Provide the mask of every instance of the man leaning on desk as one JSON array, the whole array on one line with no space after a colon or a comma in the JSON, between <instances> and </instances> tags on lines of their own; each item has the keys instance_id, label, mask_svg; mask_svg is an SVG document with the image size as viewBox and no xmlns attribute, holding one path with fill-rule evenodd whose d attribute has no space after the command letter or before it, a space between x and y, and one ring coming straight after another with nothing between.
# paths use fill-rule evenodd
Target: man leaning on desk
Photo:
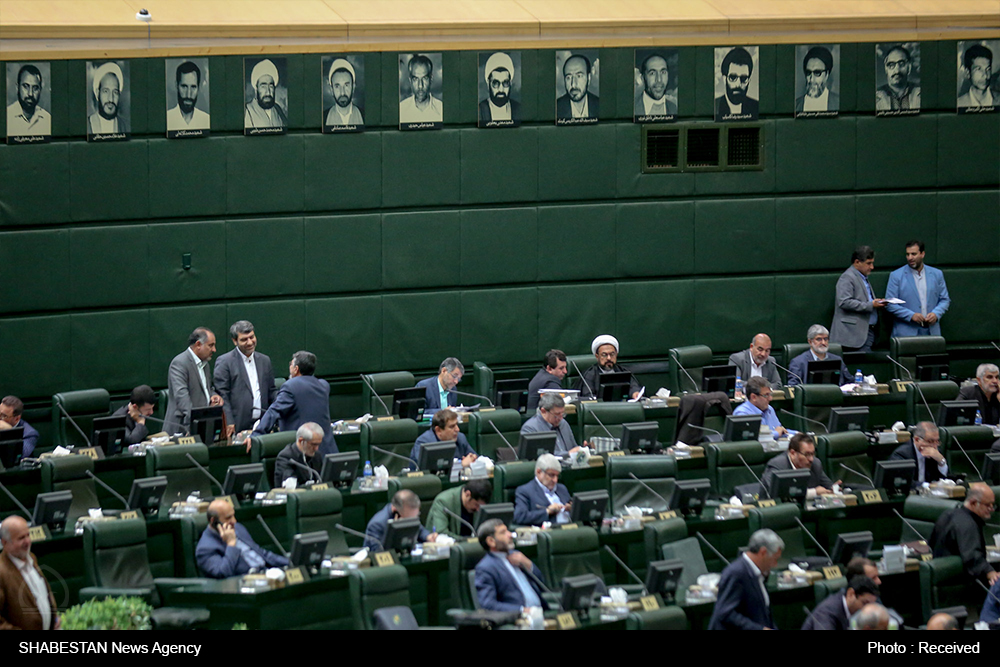
<instances>
[{"instance_id":1,"label":"man leaning on desk","mask_svg":"<svg viewBox=\"0 0 1000 667\"><path fill-rule=\"evenodd\" d=\"M273 553L257 545L245 527L236 522L234 506L224 499L217 499L210 504L207 513L209 524L201 536L196 549L196 562L203 576L218 579L262 571L269 567L283 567L289 564L288 559Z\"/></svg>"},{"instance_id":2,"label":"man leaning on desk","mask_svg":"<svg viewBox=\"0 0 1000 667\"><path fill-rule=\"evenodd\" d=\"M811 472L808 484L808 497L831 494L834 484L824 471L820 460L815 457L815 443L812 437L805 433L797 433L790 438L788 452L783 452L772 458L767 464L762 477L762 483L765 489L768 489L776 472L781 471L807 469Z\"/></svg>"},{"instance_id":3,"label":"man leaning on desk","mask_svg":"<svg viewBox=\"0 0 1000 667\"><path fill-rule=\"evenodd\" d=\"M940 451L940 439L938 427L934 423L925 421L919 423L911 429L911 441L903 444L896 448L890 456L890 460L912 460L917 462L917 471L913 483L914 488L924 483L931 483L947 477L948 473L948 465Z\"/></svg>"}]
</instances>

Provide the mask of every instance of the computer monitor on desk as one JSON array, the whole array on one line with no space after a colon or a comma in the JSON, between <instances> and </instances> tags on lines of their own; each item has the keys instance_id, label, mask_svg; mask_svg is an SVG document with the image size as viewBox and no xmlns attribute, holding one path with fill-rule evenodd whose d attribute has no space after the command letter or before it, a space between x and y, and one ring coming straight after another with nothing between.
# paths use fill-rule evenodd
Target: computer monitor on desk
<instances>
[{"instance_id":1,"label":"computer monitor on desk","mask_svg":"<svg viewBox=\"0 0 1000 667\"><path fill-rule=\"evenodd\" d=\"M828 360L819 361L808 361L805 382L806 384L831 384L839 386L841 383L842 360Z\"/></svg>"},{"instance_id":2,"label":"computer monitor on desk","mask_svg":"<svg viewBox=\"0 0 1000 667\"><path fill-rule=\"evenodd\" d=\"M519 460L537 460L538 456L544 453L554 454L556 450L557 436L556 432L552 431L538 432L521 433L519 437L518 456Z\"/></svg>"},{"instance_id":3,"label":"computer monitor on desk","mask_svg":"<svg viewBox=\"0 0 1000 667\"><path fill-rule=\"evenodd\" d=\"M320 475L321 481L340 487L349 487L357 476L357 472L360 462L360 453L355 451L328 454L324 457Z\"/></svg>"},{"instance_id":4,"label":"computer monitor on desk","mask_svg":"<svg viewBox=\"0 0 1000 667\"><path fill-rule=\"evenodd\" d=\"M128 509L140 511L147 515L157 514L168 483L166 476L155 476L157 477L139 478L134 480L127 501Z\"/></svg>"},{"instance_id":5,"label":"computer monitor on desk","mask_svg":"<svg viewBox=\"0 0 1000 667\"><path fill-rule=\"evenodd\" d=\"M869 417L869 409L866 405L861 407L850 407L846 408L838 407L831 408L831 413L828 425L828 432L831 433L856 431L863 432L867 431L867 425Z\"/></svg>"},{"instance_id":6,"label":"computer monitor on desk","mask_svg":"<svg viewBox=\"0 0 1000 667\"><path fill-rule=\"evenodd\" d=\"M811 474L810 469L778 470L774 472L767 490L770 498L784 502L793 502L801 505L805 502L808 490L808 485Z\"/></svg>"},{"instance_id":7,"label":"computer monitor on desk","mask_svg":"<svg viewBox=\"0 0 1000 667\"><path fill-rule=\"evenodd\" d=\"M22 457L24 436L24 426L18 426L6 430L0 431L0 461L5 469L11 469L18 466Z\"/></svg>"},{"instance_id":8,"label":"computer monitor on desk","mask_svg":"<svg viewBox=\"0 0 1000 667\"><path fill-rule=\"evenodd\" d=\"M679 559L652 561L648 565L645 587L649 595L660 594L665 602L669 604L675 600L678 584L684 569L683 561Z\"/></svg>"},{"instance_id":9,"label":"computer monitor on desk","mask_svg":"<svg viewBox=\"0 0 1000 667\"><path fill-rule=\"evenodd\" d=\"M595 592L604 587L603 581L594 574L585 574L576 576L564 577L561 582L561 608L564 612L577 611L586 612L594 605Z\"/></svg>"},{"instance_id":10,"label":"computer monitor on desk","mask_svg":"<svg viewBox=\"0 0 1000 667\"><path fill-rule=\"evenodd\" d=\"M942 401L939 408L938 421L938 426L970 426L975 424L975 415L979 408L978 401L954 400L956 401Z\"/></svg>"},{"instance_id":11,"label":"computer monitor on desk","mask_svg":"<svg viewBox=\"0 0 1000 667\"><path fill-rule=\"evenodd\" d=\"M222 432L223 418L223 408L221 405L198 408L191 409L191 425L190 434L200 436L202 442L210 446L214 444L220 440Z\"/></svg>"},{"instance_id":12,"label":"computer monitor on desk","mask_svg":"<svg viewBox=\"0 0 1000 667\"><path fill-rule=\"evenodd\" d=\"M223 484L222 495L235 495L242 500L253 497L259 487L264 475L264 466L261 462L229 466Z\"/></svg>"},{"instance_id":13,"label":"computer monitor on desk","mask_svg":"<svg viewBox=\"0 0 1000 667\"><path fill-rule=\"evenodd\" d=\"M985 454L982 472L983 481L991 486L1000 486L1000 452L990 452Z\"/></svg>"},{"instance_id":14,"label":"computer monitor on desk","mask_svg":"<svg viewBox=\"0 0 1000 667\"><path fill-rule=\"evenodd\" d=\"M753 441L759 440L760 429L762 420L761 415L742 415L738 416L728 415L727 414L723 434L723 442L730 442Z\"/></svg>"},{"instance_id":15,"label":"computer monitor on desk","mask_svg":"<svg viewBox=\"0 0 1000 667\"><path fill-rule=\"evenodd\" d=\"M660 449L658 441L659 426L656 421L648 422L622 423L621 450L637 454L652 454Z\"/></svg>"},{"instance_id":16,"label":"computer monitor on desk","mask_svg":"<svg viewBox=\"0 0 1000 667\"><path fill-rule=\"evenodd\" d=\"M513 524L514 508L514 503L490 503L481 505L474 516L473 525L476 529L485 521L491 519L500 519L505 525L509 527Z\"/></svg>"},{"instance_id":17,"label":"computer monitor on desk","mask_svg":"<svg viewBox=\"0 0 1000 667\"><path fill-rule=\"evenodd\" d=\"M316 531L294 535L289 557L290 565L294 567L305 566L312 572L318 571L325 557L325 552L329 539L327 531Z\"/></svg>"},{"instance_id":18,"label":"computer monitor on desk","mask_svg":"<svg viewBox=\"0 0 1000 667\"><path fill-rule=\"evenodd\" d=\"M948 380L949 378L949 356L945 354L916 355L916 368L915 379L922 382Z\"/></svg>"},{"instance_id":19,"label":"computer monitor on desk","mask_svg":"<svg viewBox=\"0 0 1000 667\"><path fill-rule=\"evenodd\" d=\"M867 558L874 541L872 531L859 531L861 532L842 533L838 534L835 544L831 552L831 560L834 565L846 566L856 555Z\"/></svg>"},{"instance_id":20,"label":"computer monitor on desk","mask_svg":"<svg viewBox=\"0 0 1000 667\"><path fill-rule=\"evenodd\" d=\"M100 448L108 457L117 454L120 448L120 442L124 439L126 430L126 415L94 418L92 425L91 445Z\"/></svg>"},{"instance_id":21,"label":"computer monitor on desk","mask_svg":"<svg viewBox=\"0 0 1000 667\"><path fill-rule=\"evenodd\" d=\"M696 518L700 516L711 487L710 479L695 479L693 480L677 480L670 499L669 507L684 516Z\"/></svg>"},{"instance_id":22,"label":"computer monitor on desk","mask_svg":"<svg viewBox=\"0 0 1000 667\"><path fill-rule=\"evenodd\" d=\"M527 393L530 380L526 378L522 379L515 379L497 380L495 383L495 389L496 395L495 399L496 407L502 409L512 409L524 414L526 409L528 396Z\"/></svg>"},{"instance_id":23,"label":"computer monitor on desk","mask_svg":"<svg viewBox=\"0 0 1000 667\"><path fill-rule=\"evenodd\" d=\"M614 372L610 373L600 373L597 377L597 386L595 389L597 397L604 402L619 402L630 397L630 390L632 374L629 372Z\"/></svg>"},{"instance_id":24,"label":"computer monitor on desk","mask_svg":"<svg viewBox=\"0 0 1000 667\"><path fill-rule=\"evenodd\" d=\"M389 521L384 539L383 546L386 551L395 551L401 554L409 553L418 540L421 526L419 517L412 518L402 518Z\"/></svg>"},{"instance_id":25,"label":"computer monitor on desk","mask_svg":"<svg viewBox=\"0 0 1000 667\"><path fill-rule=\"evenodd\" d=\"M418 470L425 471L431 474L446 474L450 473L456 450L456 441L450 440L422 444L420 450L417 463Z\"/></svg>"},{"instance_id":26,"label":"computer monitor on desk","mask_svg":"<svg viewBox=\"0 0 1000 667\"><path fill-rule=\"evenodd\" d=\"M717 366L706 366L702 368L702 392L707 393L723 391L731 399L735 397L736 377L738 370L736 366L732 365L719 365Z\"/></svg>"},{"instance_id":27,"label":"computer monitor on desk","mask_svg":"<svg viewBox=\"0 0 1000 667\"><path fill-rule=\"evenodd\" d=\"M888 496L903 496L908 495L917 471L917 463L913 460L887 460L883 461L877 461L875 465L874 482L876 489L885 489Z\"/></svg>"},{"instance_id":28,"label":"computer monitor on desk","mask_svg":"<svg viewBox=\"0 0 1000 667\"><path fill-rule=\"evenodd\" d=\"M395 389L393 393L392 413L402 419L408 419L419 420L424 410L426 403L426 390L422 387L414 387Z\"/></svg>"},{"instance_id":29,"label":"computer monitor on desk","mask_svg":"<svg viewBox=\"0 0 1000 667\"><path fill-rule=\"evenodd\" d=\"M598 525L602 522L609 499L609 494L607 490L584 491L575 493L571 499L572 506L570 512L572 522L581 523L589 525Z\"/></svg>"},{"instance_id":30,"label":"computer monitor on desk","mask_svg":"<svg viewBox=\"0 0 1000 667\"><path fill-rule=\"evenodd\" d=\"M47 526L53 534L63 533L72 503L73 496L70 490L52 492L38 494L33 511L31 526Z\"/></svg>"}]
</instances>

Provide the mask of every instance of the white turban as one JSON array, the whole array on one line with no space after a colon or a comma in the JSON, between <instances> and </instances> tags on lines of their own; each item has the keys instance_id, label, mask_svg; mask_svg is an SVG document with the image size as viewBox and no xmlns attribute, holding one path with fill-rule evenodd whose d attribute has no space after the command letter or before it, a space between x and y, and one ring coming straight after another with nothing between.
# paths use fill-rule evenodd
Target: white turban
<instances>
[{"instance_id":1,"label":"white turban","mask_svg":"<svg viewBox=\"0 0 1000 667\"><path fill-rule=\"evenodd\" d=\"M619 352L619 344L617 339L610 335L600 335L593 340L591 348L594 355L596 355L599 348L603 345L611 344L615 349L616 353Z\"/></svg>"},{"instance_id":2,"label":"white turban","mask_svg":"<svg viewBox=\"0 0 1000 667\"><path fill-rule=\"evenodd\" d=\"M264 59L256 64L253 69L251 75L251 83L255 89L258 84L258 80L265 75L270 75L276 87L279 82L278 72L276 67L270 59Z\"/></svg>"},{"instance_id":3,"label":"white turban","mask_svg":"<svg viewBox=\"0 0 1000 667\"><path fill-rule=\"evenodd\" d=\"M109 73L114 75L117 79L120 93L124 90L124 77L121 69L114 61L109 61L100 66L94 74L92 85L95 98L99 101L99 90L102 79Z\"/></svg>"},{"instance_id":4,"label":"white turban","mask_svg":"<svg viewBox=\"0 0 1000 667\"><path fill-rule=\"evenodd\" d=\"M512 79L514 75L514 66L512 60L508 54L501 52L496 52L490 56L486 63L484 71L484 77L488 84L490 74L494 71L501 68L509 71Z\"/></svg>"},{"instance_id":5,"label":"white turban","mask_svg":"<svg viewBox=\"0 0 1000 667\"><path fill-rule=\"evenodd\" d=\"M352 86L356 79L356 76L354 68L346 59L339 58L334 60L329 70L328 77L328 81L332 84L332 77L335 72L340 69L345 69L351 74Z\"/></svg>"}]
</instances>

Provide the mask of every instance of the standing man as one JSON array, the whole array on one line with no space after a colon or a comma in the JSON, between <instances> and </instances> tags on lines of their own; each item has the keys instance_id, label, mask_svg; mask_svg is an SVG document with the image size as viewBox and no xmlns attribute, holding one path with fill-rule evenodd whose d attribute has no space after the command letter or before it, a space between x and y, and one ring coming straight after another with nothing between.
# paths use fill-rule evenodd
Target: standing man
<instances>
[{"instance_id":1,"label":"standing man","mask_svg":"<svg viewBox=\"0 0 1000 667\"><path fill-rule=\"evenodd\" d=\"M562 382L568 372L567 359L564 351L553 349L546 353L542 368L535 375L529 383L527 403L527 411L529 412L537 408L540 399L539 390L544 389L562 389Z\"/></svg>"},{"instance_id":2,"label":"standing man","mask_svg":"<svg viewBox=\"0 0 1000 667\"><path fill-rule=\"evenodd\" d=\"M491 121L509 121L516 122L520 121L520 106L519 102L511 98L510 94L515 72L513 61L507 53L501 52L496 52L489 57L484 68L484 75L487 86L487 98L481 101L478 106L479 120L481 124Z\"/></svg>"},{"instance_id":3,"label":"standing man","mask_svg":"<svg viewBox=\"0 0 1000 667\"><path fill-rule=\"evenodd\" d=\"M771 613L770 600L764 583L770 572L777 564L784 548L784 543L776 533L769 529L761 529L751 535L746 551L725 568L720 579L717 599L708 628L710 630L752 630L775 629Z\"/></svg>"},{"instance_id":4,"label":"standing man","mask_svg":"<svg viewBox=\"0 0 1000 667\"><path fill-rule=\"evenodd\" d=\"M223 405L223 398L213 391L209 362L216 350L216 339L214 333L207 328L199 327L190 334L187 349L174 357L169 366L168 373L168 383L169 395L164 430L169 434L189 432L191 423L191 409L196 408Z\"/></svg>"},{"instance_id":5,"label":"standing man","mask_svg":"<svg viewBox=\"0 0 1000 667\"><path fill-rule=\"evenodd\" d=\"M201 70L194 62L188 60L181 63L176 69L176 85L177 105L167 111L166 121L168 130L172 131L193 130L210 130L210 115L196 107L201 83Z\"/></svg>"},{"instance_id":6,"label":"standing man","mask_svg":"<svg viewBox=\"0 0 1000 667\"><path fill-rule=\"evenodd\" d=\"M830 342L840 343L845 351L870 352L875 341L878 319L878 309L886 306L886 300L876 298L868 279L874 268L874 252L871 247L864 245L856 248L852 255L852 266L845 270L837 282L835 294L835 310L830 332Z\"/></svg>"},{"instance_id":7,"label":"standing man","mask_svg":"<svg viewBox=\"0 0 1000 667\"><path fill-rule=\"evenodd\" d=\"M634 117L645 116L675 116L677 112L676 100L672 99L666 94L669 80L669 70L666 58L656 52L645 58L639 68L643 84L643 90L634 98Z\"/></svg>"},{"instance_id":8,"label":"standing man","mask_svg":"<svg viewBox=\"0 0 1000 667\"><path fill-rule=\"evenodd\" d=\"M763 377L769 384L772 389L780 389L782 385L776 364L770 355L772 344L770 337L766 334L760 333L753 337L749 348L740 352L730 355L728 364L737 366L741 378L745 383L754 377Z\"/></svg>"},{"instance_id":9,"label":"standing man","mask_svg":"<svg viewBox=\"0 0 1000 667\"><path fill-rule=\"evenodd\" d=\"M2 549L0 556L0 630L60 630L60 620L53 594L38 565L37 559L31 552L31 539L27 522L19 516L13 515L0 522L0 542Z\"/></svg>"},{"instance_id":10,"label":"standing man","mask_svg":"<svg viewBox=\"0 0 1000 667\"><path fill-rule=\"evenodd\" d=\"M852 381L852 377L840 356L833 354L829 352L830 332L823 326L819 324L814 324L807 330L807 339L810 349L792 359L789 364L788 386L794 386L806 382L809 362L814 361L833 361L842 360L840 384L842 385Z\"/></svg>"},{"instance_id":11,"label":"standing man","mask_svg":"<svg viewBox=\"0 0 1000 667\"><path fill-rule=\"evenodd\" d=\"M0 400L0 430L7 430L11 428L23 427L22 458L29 457L32 453L37 443L40 433L22 418L24 404L18 397L10 395Z\"/></svg>"},{"instance_id":12,"label":"standing man","mask_svg":"<svg viewBox=\"0 0 1000 667\"><path fill-rule=\"evenodd\" d=\"M287 126L287 118L285 112L277 102L275 94L279 81L278 69L270 59L264 59L257 63L252 70L250 80L255 92L255 98L245 105L244 128L279 128Z\"/></svg>"},{"instance_id":13,"label":"standing man","mask_svg":"<svg viewBox=\"0 0 1000 667\"><path fill-rule=\"evenodd\" d=\"M576 443L569 424L565 420L565 401L560 395L550 393L544 395L539 402L537 414L525 421L520 430L520 434L555 431L556 435L556 451L552 453L560 457L575 453L579 448Z\"/></svg>"},{"instance_id":14,"label":"standing man","mask_svg":"<svg viewBox=\"0 0 1000 667\"><path fill-rule=\"evenodd\" d=\"M575 54L566 59L563 65L563 76L566 93L557 99L556 112L557 119L594 118L599 118L599 97L588 90L592 79L591 63L588 57L581 54Z\"/></svg>"},{"instance_id":15,"label":"standing man","mask_svg":"<svg viewBox=\"0 0 1000 667\"><path fill-rule=\"evenodd\" d=\"M934 423L925 421L919 423L911 429L911 442L905 443L896 448L890 456L890 460L912 460L917 462L917 473L913 482L914 489L923 483L932 483L948 476L948 465L940 451L940 439L938 427Z\"/></svg>"},{"instance_id":16,"label":"standing man","mask_svg":"<svg viewBox=\"0 0 1000 667\"><path fill-rule=\"evenodd\" d=\"M759 106L758 101L748 96L749 82L752 76L754 66L751 54L745 49L741 47L735 47L726 54L720 67L726 92L715 100L715 121L754 119L758 117Z\"/></svg>"},{"instance_id":17,"label":"standing man","mask_svg":"<svg viewBox=\"0 0 1000 667\"><path fill-rule=\"evenodd\" d=\"M795 99L795 113L814 112L839 111L839 95L829 89L829 82L834 66L833 54L825 46L814 46L805 54L802 64L806 82L806 86L803 94Z\"/></svg>"},{"instance_id":18,"label":"standing man","mask_svg":"<svg viewBox=\"0 0 1000 667\"><path fill-rule=\"evenodd\" d=\"M542 572L522 553L515 550L513 536L501 519L491 519L483 522L478 531L478 539L486 554L475 567L475 585L480 607L490 611L505 611L522 612L527 608L547 608L537 581L542 580ZM525 572L533 573L530 577Z\"/></svg>"},{"instance_id":19,"label":"standing man","mask_svg":"<svg viewBox=\"0 0 1000 667\"><path fill-rule=\"evenodd\" d=\"M942 271L924 264L925 246L921 240L912 240L906 243L906 254L907 266L901 267L890 274L886 294L887 300L900 299L904 303L897 304L889 303L886 308L895 318L892 336L897 337L926 335L941 336L940 321L950 305L950 299Z\"/></svg>"},{"instance_id":20,"label":"standing man","mask_svg":"<svg viewBox=\"0 0 1000 667\"><path fill-rule=\"evenodd\" d=\"M316 455L323 441L324 434L319 424L308 422L298 428L296 432L296 441L285 447L276 457L274 473L274 488L281 488L284 484L285 480L291 477L296 478L297 488L302 486L311 481L319 481L319 474L322 469L322 458Z\"/></svg>"},{"instance_id":21,"label":"standing man","mask_svg":"<svg viewBox=\"0 0 1000 667\"><path fill-rule=\"evenodd\" d=\"M146 425L146 418L151 416L155 410L156 400L156 393L147 385L141 385L134 388L130 394L129 401L110 415L116 417L124 416L126 431L121 446L123 450L134 444L140 443L146 440L149 436L150 431Z\"/></svg>"},{"instance_id":22,"label":"standing man","mask_svg":"<svg viewBox=\"0 0 1000 667\"><path fill-rule=\"evenodd\" d=\"M968 493L963 504L947 511L940 516L936 522L929 542L935 558L953 555L961 557L966 575L971 579L975 578L992 587L1000 578L1000 572L995 571L986 559L985 539L983 533L985 522L989 520L995 507L996 498L992 489L984 483L974 483L969 486Z\"/></svg>"},{"instance_id":23,"label":"standing man","mask_svg":"<svg viewBox=\"0 0 1000 667\"><path fill-rule=\"evenodd\" d=\"M40 99L44 84L42 75L38 67L32 64L25 64L19 69L17 77L17 100L7 107L7 137L26 136L51 136L51 117L48 111L39 106Z\"/></svg>"},{"instance_id":24,"label":"standing man","mask_svg":"<svg viewBox=\"0 0 1000 667\"><path fill-rule=\"evenodd\" d=\"M998 391L1000 391L1000 370L995 364L982 364L977 367L976 374L976 380L977 384L964 387L959 392L959 400L976 400L979 404L979 409L984 425L997 425L1000 421L1000 399L998 399Z\"/></svg>"},{"instance_id":25,"label":"standing man","mask_svg":"<svg viewBox=\"0 0 1000 667\"><path fill-rule=\"evenodd\" d=\"M876 111L903 110L919 110L921 106L920 97L920 87L911 85L909 79L912 66L912 60L909 51L901 45L894 45L885 55L883 59L887 83L876 90Z\"/></svg>"},{"instance_id":26,"label":"standing man","mask_svg":"<svg viewBox=\"0 0 1000 667\"><path fill-rule=\"evenodd\" d=\"M355 83L355 69L346 59L338 58L333 61L330 68L328 79L333 95L334 103L325 113L326 125L351 125L364 126L363 114L353 102Z\"/></svg>"},{"instance_id":27,"label":"standing man","mask_svg":"<svg viewBox=\"0 0 1000 667\"><path fill-rule=\"evenodd\" d=\"M457 358L449 357L442 361L439 367L439 375L419 382L415 386L425 388L426 392L425 399L425 411L436 411L449 406L456 406L458 402L458 396L453 390L461 380L464 374L464 366Z\"/></svg>"},{"instance_id":28,"label":"standing man","mask_svg":"<svg viewBox=\"0 0 1000 667\"><path fill-rule=\"evenodd\" d=\"M245 320L234 323L229 330L235 348L221 356L215 366L214 375L215 385L224 402L223 406L229 430L228 435L250 429L273 402L277 393L271 360L268 356L256 351L257 341L253 324Z\"/></svg>"},{"instance_id":29,"label":"standing man","mask_svg":"<svg viewBox=\"0 0 1000 667\"><path fill-rule=\"evenodd\" d=\"M619 343L615 337L610 335L600 335L593 340L591 348L596 360L595 364L582 373L581 378L577 380L575 388L581 391L581 397L596 397L595 393L598 389L601 375L614 372L619 373L623 372L630 373L628 369L618 364ZM635 377L631 374L630 379L629 395L633 398L637 397L641 389Z\"/></svg>"},{"instance_id":30,"label":"standing man","mask_svg":"<svg viewBox=\"0 0 1000 667\"><path fill-rule=\"evenodd\" d=\"M570 519L571 497L566 486L560 483L561 465L557 457L550 454L542 454L536 461L535 478L515 490L514 524L540 526L547 520L559 524L568 523Z\"/></svg>"}]
</instances>

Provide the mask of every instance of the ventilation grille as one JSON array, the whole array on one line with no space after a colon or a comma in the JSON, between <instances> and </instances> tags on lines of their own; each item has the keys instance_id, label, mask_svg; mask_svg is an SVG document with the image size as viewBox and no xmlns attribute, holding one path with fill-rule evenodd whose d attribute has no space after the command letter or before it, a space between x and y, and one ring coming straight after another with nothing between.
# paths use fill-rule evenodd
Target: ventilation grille
<instances>
[{"instance_id":1,"label":"ventilation grille","mask_svg":"<svg viewBox=\"0 0 1000 667\"><path fill-rule=\"evenodd\" d=\"M720 163L719 158L720 129L715 127L709 128L692 128L687 130L687 148L686 163L688 167L718 167Z\"/></svg>"},{"instance_id":2,"label":"ventilation grille","mask_svg":"<svg viewBox=\"0 0 1000 667\"><path fill-rule=\"evenodd\" d=\"M761 165L760 127L742 127L740 128L730 128L728 134L728 147L727 162L730 167L755 167Z\"/></svg>"},{"instance_id":3,"label":"ventilation grille","mask_svg":"<svg viewBox=\"0 0 1000 667\"><path fill-rule=\"evenodd\" d=\"M646 136L646 167L650 169L665 169L678 167L680 163L680 130L650 130Z\"/></svg>"}]
</instances>

